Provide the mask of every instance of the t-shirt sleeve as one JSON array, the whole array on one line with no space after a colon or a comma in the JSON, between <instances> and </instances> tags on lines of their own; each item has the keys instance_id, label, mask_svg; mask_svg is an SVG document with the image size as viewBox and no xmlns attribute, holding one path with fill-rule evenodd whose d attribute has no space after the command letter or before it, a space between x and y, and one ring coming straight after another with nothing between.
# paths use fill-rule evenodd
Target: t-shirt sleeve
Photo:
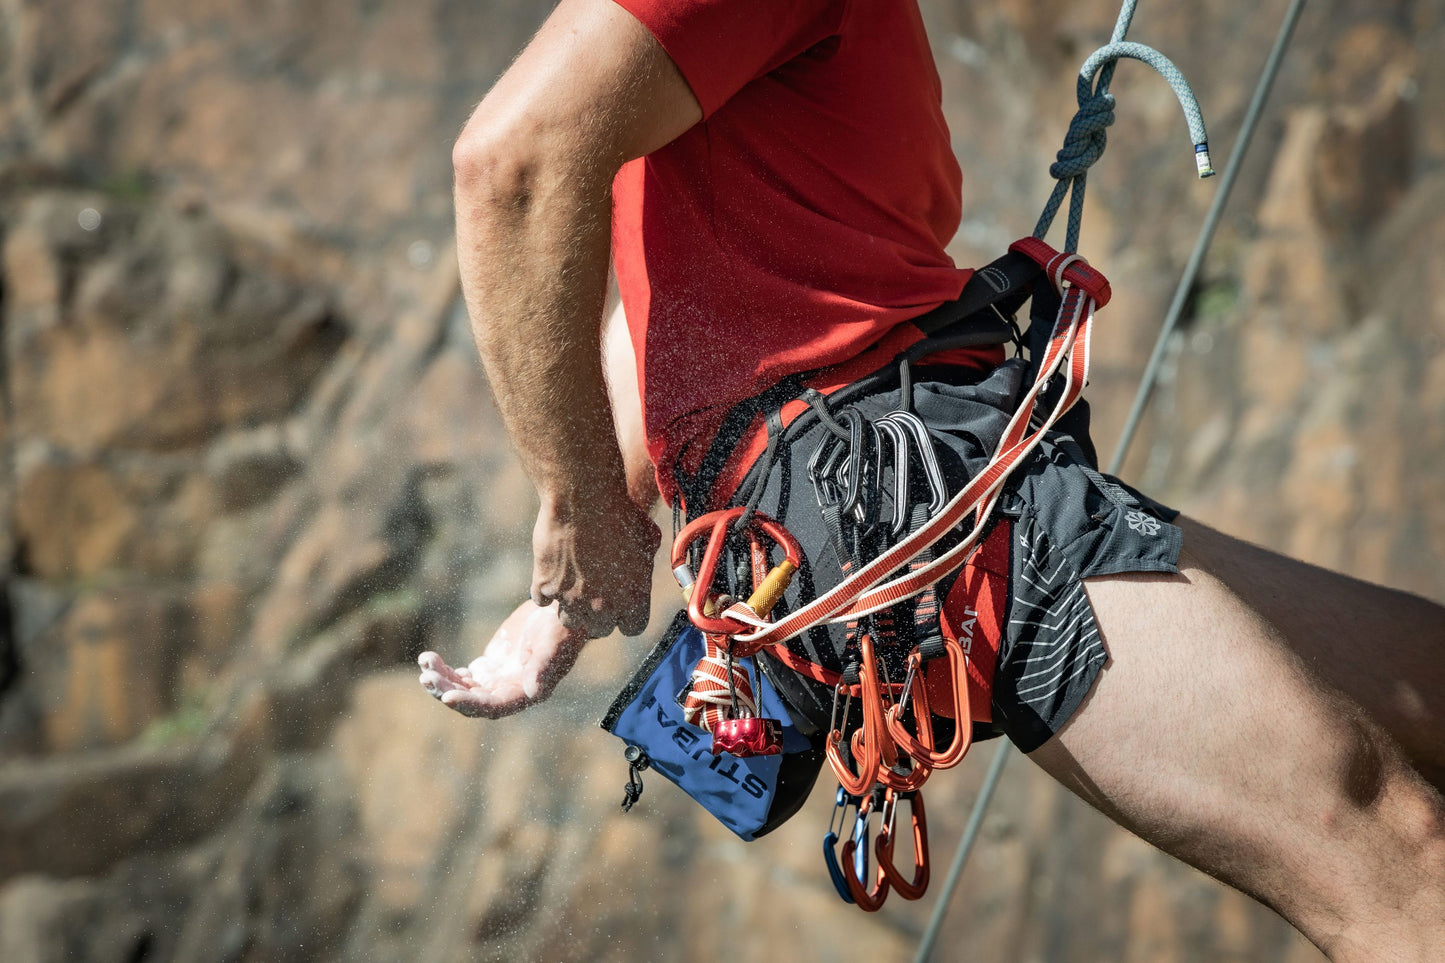
<instances>
[{"instance_id":1,"label":"t-shirt sleeve","mask_svg":"<svg viewBox=\"0 0 1445 963\"><path fill-rule=\"evenodd\" d=\"M694 93L706 119L747 83L765 74L839 31L848 0L613 0L640 21L652 33L677 66Z\"/></svg>"}]
</instances>

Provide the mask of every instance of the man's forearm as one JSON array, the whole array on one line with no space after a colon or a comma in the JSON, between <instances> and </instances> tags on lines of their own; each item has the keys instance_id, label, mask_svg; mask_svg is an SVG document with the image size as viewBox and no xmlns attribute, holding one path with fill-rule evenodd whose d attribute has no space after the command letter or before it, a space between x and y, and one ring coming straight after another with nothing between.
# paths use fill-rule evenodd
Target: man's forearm
<instances>
[{"instance_id":1,"label":"man's forearm","mask_svg":"<svg viewBox=\"0 0 1445 963\"><path fill-rule=\"evenodd\" d=\"M602 366L602 326L609 260L611 199L609 179L568 168L564 161L529 156L525 148L498 151L458 146L456 194L458 248L463 289L475 337L505 424L526 468L543 498L565 502L624 494L627 488Z\"/></svg>"},{"instance_id":2,"label":"man's forearm","mask_svg":"<svg viewBox=\"0 0 1445 963\"><path fill-rule=\"evenodd\" d=\"M544 500L591 492L608 505L627 493L602 366L601 328L609 261L612 179L623 163L661 148L701 119L701 108L678 69L649 31L620 6L597 0L562 0L534 39L478 107L455 149L457 228L463 287L476 338L508 430Z\"/></svg>"}]
</instances>

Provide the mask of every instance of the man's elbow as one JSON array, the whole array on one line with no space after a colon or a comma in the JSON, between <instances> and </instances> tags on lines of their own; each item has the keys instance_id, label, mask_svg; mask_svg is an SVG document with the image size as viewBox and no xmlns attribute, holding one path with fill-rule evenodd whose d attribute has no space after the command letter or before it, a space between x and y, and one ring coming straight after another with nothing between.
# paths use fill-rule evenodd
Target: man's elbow
<instances>
[{"instance_id":1,"label":"man's elbow","mask_svg":"<svg viewBox=\"0 0 1445 963\"><path fill-rule=\"evenodd\" d=\"M512 209L524 206L535 190L540 167L538 155L513 139L471 124L460 136L454 145L452 155L455 191L459 202L465 201L468 206L502 207Z\"/></svg>"}]
</instances>

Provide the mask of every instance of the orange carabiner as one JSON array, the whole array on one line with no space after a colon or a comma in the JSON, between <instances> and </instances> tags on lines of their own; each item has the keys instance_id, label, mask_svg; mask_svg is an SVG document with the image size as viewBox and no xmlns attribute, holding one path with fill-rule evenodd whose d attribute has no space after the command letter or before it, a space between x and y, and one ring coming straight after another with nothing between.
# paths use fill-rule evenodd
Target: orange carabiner
<instances>
[{"instance_id":1,"label":"orange carabiner","mask_svg":"<svg viewBox=\"0 0 1445 963\"><path fill-rule=\"evenodd\" d=\"M886 722L900 713L903 700L911 690L915 717L921 719L931 718L928 691L921 672L917 669L916 652L909 657L909 667L911 682L905 681L905 690L898 703L887 708L884 712L885 727L896 751L906 755L913 767L907 772L902 774L896 764L881 769L879 781L892 790L899 792L915 792L920 789L930 775L932 767L924 760L914 755L908 746L898 744L892 728ZM932 726L919 726L919 743L931 753L934 748Z\"/></svg>"},{"instance_id":2,"label":"orange carabiner","mask_svg":"<svg viewBox=\"0 0 1445 963\"><path fill-rule=\"evenodd\" d=\"M930 872L928 857L926 818L921 793L898 794L889 789L885 795L880 832L875 842L875 854L880 870L903 899L916 900L923 896L929 884ZM913 842L913 880L907 881L894 864L894 853L896 838L893 824L899 797L909 800Z\"/></svg>"},{"instance_id":3,"label":"orange carabiner","mask_svg":"<svg viewBox=\"0 0 1445 963\"><path fill-rule=\"evenodd\" d=\"M826 756L840 782L850 795L862 796L871 791L881 772L896 763L896 754L884 722L881 687L878 681L875 657L871 636L865 632L860 638L861 662L859 670L863 725L853 733L849 744L857 766L856 772L848 767L842 758L841 748L843 737L842 730L836 728L829 732L825 746Z\"/></svg>"},{"instance_id":4,"label":"orange carabiner","mask_svg":"<svg viewBox=\"0 0 1445 963\"><path fill-rule=\"evenodd\" d=\"M892 765L880 765L877 781L885 787L896 792L916 792L922 787L931 774L931 767L916 759L910 758L911 768L904 770L896 762Z\"/></svg>"},{"instance_id":5,"label":"orange carabiner","mask_svg":"<svg viewBox=\"0 0 1445 963\"><path fill-rule=\"evenodd\" d=\"M855 830L843 844L841 856L843 876L850 894L857 906L868 912L875 912L881 908L889 892L890 882L881 862L876 868L871 885L859 877L859 868L865 876L868 870L866 857L861 862L855 861L855 854L860 842L867 854L867 821L873 809L874 794L870 792L860 802L855 823Z\"/></svg>"},{"instance_id":6,"label":"orange carabiner","mask_svg":"<svg viewBox=\"0 0 1445 963\"><path fill-rule=\"evenodd\" d=\"M841 731L833 730L828 735L825 745L825 753L829 763L840 783L849 795L859 796L868 793L874 784L878 766L878 758L865 755L860 757L855 753L859 766L856 774L843 759L840 748L843 736Z\"/></svg>"},{"instance_id":7,"label":"orange carabiner","mask_svg":"<svg viewBox=\"0 0 1445 963\"><path fill-rule=\"evenodd\" d=\"M716 609L709 613L717 598L711 590L719 562L734 524L748 509L741 507L733 507L705 514L687 524L674 541L671 558L674 575L688 597L688 615L690 622L705 633L730 636L751 631L751 625L721 615ZM749 601L760 616L765 616L802 562L802 552L797 540L781 523L759 512L754 512L746 527L755 553L761 548L755 533L765 534L784 550L785 560L754 587L754 595ZM688 567L687 556L692 544L705 535L707 539L701 563L695 577ZM734 649L735 658L747 657L757 650Z\"/></svg>"},{"instance_id":8,"label":"orange carabiner","mask_svg":"<svg viewBox=\"0 0 1445 963\"><path fill-rule=\"evenodd\" d=\"M932 768L948 768L957 764L964 756L972 742L971 709L969 700L966 658L958 641L945 637L943 641L950 669L951 689L951 700L955 723L954 738L949 747L941 752L934 750L931 713L921 712L919 708L914 709L921 730L928 729L928 733L921 739L915 738L900 721L898 706L891 706L885 713L885 723L889 734L899 747L915 759ZM923 687L923 670L920 654L916 651L909 655L910 668L915 676L915 699Z\"/></svg>"}]
</instances>

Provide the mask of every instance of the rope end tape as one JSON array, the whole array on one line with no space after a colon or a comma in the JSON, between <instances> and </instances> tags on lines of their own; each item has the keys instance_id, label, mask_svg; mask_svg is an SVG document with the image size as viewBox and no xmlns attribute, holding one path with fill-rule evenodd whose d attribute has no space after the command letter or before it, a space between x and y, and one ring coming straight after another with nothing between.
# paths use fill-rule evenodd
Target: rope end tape
<instances>
[{"instance_id":1,"label":"rope end tape","mask_svg":"<svg viewBox=\"0 0 1445 963\"><path fill-rule=\"evenodd\" d=\"M1194 146L1198 176L1202 179L1210 177L1215 174L1210 157L1208 143L1202 142Z\"/></svg>"}]
</instances>

